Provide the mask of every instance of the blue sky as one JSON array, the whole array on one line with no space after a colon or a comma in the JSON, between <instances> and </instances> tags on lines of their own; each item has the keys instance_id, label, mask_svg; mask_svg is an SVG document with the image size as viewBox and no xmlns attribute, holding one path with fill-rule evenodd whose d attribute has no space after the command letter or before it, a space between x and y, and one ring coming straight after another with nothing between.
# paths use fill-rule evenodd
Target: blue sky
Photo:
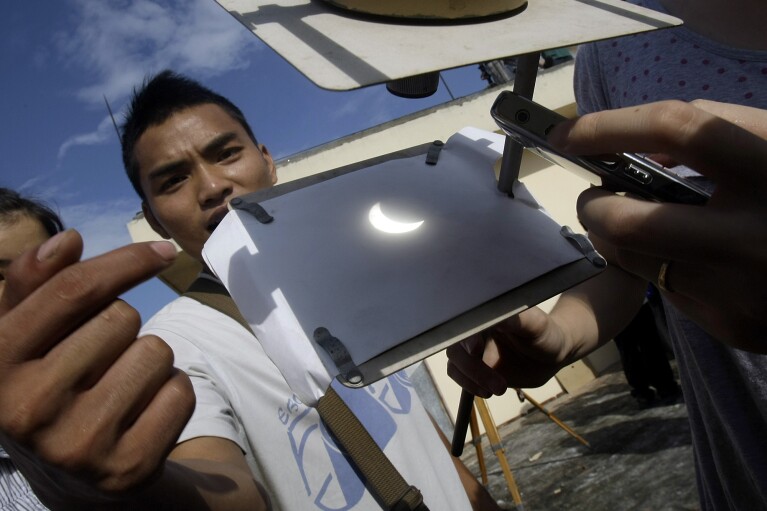
<instances>
[{"instance_id":1,"label":"blue sky","mask_svg":"<svg viewBox=\"0 0 767 511\"><path fill-rule=\"evenodd\" d=\"M2 87L0 98L0 185L45 200L59 211L66 225L83 233L86 258L131 242L125 225L141 207L123 171L117 137L104 104L105 95L119 119L131 90L147 76L167 67L189 75L233 100L245 113L260 141L265 143L275 157L280 158L450 99L444 86L432 97L413 101L394 97L382 85L349 92L328 92L317 87L278 56L212 0L59 0L53 1L5 0L0 26L0 72ZM125 299L140 311L145 319L174 297L172 293L156 280L127 293ZM475 65L442 73L454 97L466 95L486 87Z\"/></svg>"}]
</instances>

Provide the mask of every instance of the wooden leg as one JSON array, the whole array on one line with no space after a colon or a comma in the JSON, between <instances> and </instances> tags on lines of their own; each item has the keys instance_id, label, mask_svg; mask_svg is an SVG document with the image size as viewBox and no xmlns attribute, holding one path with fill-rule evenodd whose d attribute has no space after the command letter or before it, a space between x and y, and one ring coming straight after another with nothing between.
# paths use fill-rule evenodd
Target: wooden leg
<instances>
[{"instance_id":1,"label":"wooden leg","mask_svg":"<svg viewBox=\"0 0 767 511\"><path fill-rule=\"evenodd\" d=\"M476 397L475 404L481 418L492 449L497 456L513 500L517 508L521 510L522 499L509 465L504 453L504 451L499 434L486 403L484 399Z\"/></svg>"},{"instance_id":2,"label":"wooden leg","mask_svg":"<svg viewBox=\"0 0 767 511\"><path fill-rule=\"evenodd\" d=\"M591 447L588 441L587 441L545 408L526 393L519 389L515 389L534 406L543 413L551 420L574 438L587 447Z\"/></svg>"},{"instance_id":3,"label":"wooden leg","mask_svg":"<svg viewBox=\"0 0 767 511\"><path fill-rule=\"evenodd\" d=\"M470 420L470 429L472 437L472 442L475 447L479 467L481 476L482 483L486 488L488 484L488 476L484 456L482 451L481 438L477 422L477 418L475 409L472 405Z\"/></svg>"}]
</instances>

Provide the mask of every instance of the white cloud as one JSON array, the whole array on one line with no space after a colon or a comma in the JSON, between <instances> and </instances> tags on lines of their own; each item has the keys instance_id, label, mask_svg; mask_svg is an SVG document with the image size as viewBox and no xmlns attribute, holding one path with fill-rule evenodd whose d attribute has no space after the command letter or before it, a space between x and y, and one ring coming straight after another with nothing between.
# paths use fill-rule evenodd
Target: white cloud
<instances>
[{"instance_id":1,"label":"white cloud","mask_svg":"<svg viewBox=\"0 0 767 511\"><path fill-rule=\"evenodd\" d=\"M56 171L42 172L32 172L33 176L20 184L12 186L15 190L25 196L42 201L49 205L56 211L60 202L77 198L77 192L70 191L72 186L72 180L67 177L62 177L58 175Z\"/></svg>"},{"instance_id":2,"label":"white cloud","mask_svg":"<svg viewBox=\"0 0 767 511\"><path fill-rule=\"evenodd\" d=\"M82 235L84 242L84 258L89 258L128 244L132 242L126 225L140 209L139 198L124 198L106 201L77 202L81 196L66 191L69 187L66 182L50 178L51 174L34 177L13 188L26 197L43 202L59 215L66 228L74 228Z\"/></svg>"},{"instance_id":3,"label":"white cloud","mask_svg":"<svg viewBox=\"0 0 767 511\"><path fill-rule=\"evenodd\" d=\"M48 179L48 175L41 173L33 176L22 183L13 187L15 190L25 196L29 194L29 190L33 190L38 184ZM47 193L45 194L40 194L42 198L46 199L51 195Z\"/></svg>"},{"instance_id":4,"label":"white cloud","mask_svg":"<svg viewBox=\"0 0 767 511\"><path fill-rule=\"evenodd\" d=\"M89 258L130 243L131 239L126 224L140 208L136 199L122 199L108 202L93 202L61 207L60 213L66 227L75 229L83 236L84 244L84 258Z\"/></svg>"},{"instance_id":5,"label":"white cloud","mask_svg":"<svg viewBox=\"0 0 767 511\"><path fill-rule=\"evenodd\" d=\"M246 66L248 61L241 54L249 45L253 49L253 37L231 16L211 0L176 0L163 2L148 0L113 0L94 2L90 0L72 0L77 13L76 27L66 33L56 34L57 47L72 63L94 73L98 80L77 92L80 99L91 104L100 103L104 94L112 101L125 98L134 86L141 83L146 74L169 67L184 72L210 76Z\"/></svg>"},{"instance_id":6,"label":"white cloud","mask_svg":"<svg viewBox=\"0 0 767 511\"><path fill-rule=\"evenodd\" d=\"M104 96L114 105L122 103L136 86L141 84L147 75L168 68L198 76L207 77L246 67L249 60L244 53L259 48L252 35L229 14L211 0L103 0L72 0L74 15L74 26L65 33L55 34L54 40L57 50L71 66L79 68L94 79L76 92L76 98L91 106L102 105ZM102 122L94 132L77 135L67 140L59 149L60 158L73 146L100 143L108 138L111 123Z\"/></svg>"},{"instance_id":7,"label":"white cloud","mask_svg":"<svg viewBox=\"0 0 767 511\"><path fill-rule=\"evenodd\" d=\"M366 125L373 126L387 121L392 118L391 108L388 101L390 98L381 92L380 88L370 87L354 91L354 93L344 96L347 98L342 107L334 109L329 115L329 119L334 122L352 118L359 118L364 115Z\"/></svg>"},{"instance_id":8,"label":"white cloud","mask_svg":"<svg viewBox=\"0 0 767 511\"><path fill-rule=\"evenodd\" d=\"M111 137L117 137L113 122L110 116L106 116L99 124L95 131L88 133L75 135L66 140L60 147L58 153L58 157L59 161L63 158L71 147L81 145L93 145L103 143Z\"/></svg>"}]
</instances>

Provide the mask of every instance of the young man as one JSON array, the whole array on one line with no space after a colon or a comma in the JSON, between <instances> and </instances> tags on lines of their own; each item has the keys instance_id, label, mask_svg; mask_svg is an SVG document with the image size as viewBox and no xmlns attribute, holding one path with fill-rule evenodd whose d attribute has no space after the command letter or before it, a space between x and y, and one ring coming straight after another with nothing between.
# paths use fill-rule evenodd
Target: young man
<instances>
[{"instance_id":1,"label":"young man","mask_svg":"<svg viewBox=\"0 0 767 511\"><path fill-rule=\"evenodd\" d=\"M174 351L175 365L190 375L197 400L196 410L169 457L214 462L245 474L249 469L263 486L274 509L379 509L379 505L322 424L316 410L301 403L290 390L276 366L268 359L254 335L228 316L188 297L179 297L148 322L142 332L162 338ZM123 159L131 182L143 200L143 213L153 229L166 238L173 238L188 254L202 261L202 246L226 214L228 202L234 197L271 186L277 181L275 166L267 149L256 140L242 113L231 102L190 80L166 71L149 80L134 96L123 129ZM467 493L483 510L496 505L475 479L460 465L467 487L465 492L454 463L423 407L405 373L400 373L358 391L339 386L337 390L408 482L420 489L430 509L470 509Z\"/></svg>"}]
</instances>

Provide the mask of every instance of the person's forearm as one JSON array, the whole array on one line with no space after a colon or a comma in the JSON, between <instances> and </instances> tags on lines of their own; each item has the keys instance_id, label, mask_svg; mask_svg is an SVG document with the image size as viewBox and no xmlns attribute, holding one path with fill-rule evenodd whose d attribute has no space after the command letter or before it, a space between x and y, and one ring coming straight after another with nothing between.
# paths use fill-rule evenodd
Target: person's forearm
<instances>
[{"instance_id":1,"label":"person's forearm","mask_svg":"<svg viewBox=\"0 0 767 511\"><path fill-rule=\"evenodd\" d=\"M452 460L462 484L472 506L472 510L493 510L500 509L486 488L480 484L477 479L466 466L461 459L450 454ZM429 413L429 417L436 431L447 451L451 452L451 444L433 417Z\"/></svg>"},{"instance_id":2,"label":"person's forearm","mask_svg":"<svg viewBox=\"0 0 767 511\"><path fill-rule=\"evenodd\" d=\"M608 341L625 328L638 311L644 299L647 286L647 282L623 271L615 265L611 265L599 275L563 293L551 313L550 318L557 323L568 337L570 347L566 365L590 353Z\"/></svg>"},{"instance_id":3,"label":"person's forearm","mask_svg":"<svg viewBox=\"0 0 767 511\"><path fill-rule=\"evenodd\" d=\"M196 509L229 511L238 510L266 510L271 509L268 498L261 485L256 482L249 471L219 461L184 459L168 461L162 478L164 482L146 495L153 502L163 503L168 508L190 510ZM147 509L158 509L155 507L147 507Z\"/></svg>"},{"instance_id":4,"label":"person's forearm","mask_svg":"<svg viewBox=\"0 0 767 511\"><path fill-rule=\"evenodd\" d=\"M266 494L258 483L247 473L236 467L230 467L225 463L206 460L179 460L166 462L163 472L144 489L108 496L102 495L96 498L76 497L72 494L53 495L49 487L35 490L41 500L53 511L86 509L104 511L144 509L161 510L177 510L182 509L186 511L203 510L254 510L259 511L271 509Z\"/></svg>"}]
</instances>

